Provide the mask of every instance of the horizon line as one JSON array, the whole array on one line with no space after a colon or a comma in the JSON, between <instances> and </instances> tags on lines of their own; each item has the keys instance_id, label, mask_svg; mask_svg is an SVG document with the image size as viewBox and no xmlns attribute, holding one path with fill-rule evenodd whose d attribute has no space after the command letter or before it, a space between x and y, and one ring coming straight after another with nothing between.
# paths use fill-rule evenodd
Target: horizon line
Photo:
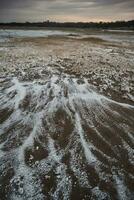
<instances>
[{"instance_id":1,"label":"horizon line","mask_svg":"<svg viewBox=\"0 0 134 200\"><path fill-rule=\"evenodd\" d=\"M4 24L9 23L7 24L14 23L21 23L19 24L28 23L47 23L45 22L52 23L110 23L123 22L127 22L134 21L134 19L127 20L123 19L125 20L120 20L106 21L102 20L98 21L76 21L78 22L74 21L62 21L64 22L60 21L56 21L52 20L54 21L49 20L41 21L23 21L25 22L17 21L7 21L3 22L5 21L0 21L0 24Z\"/></svg>"}]
</instances>

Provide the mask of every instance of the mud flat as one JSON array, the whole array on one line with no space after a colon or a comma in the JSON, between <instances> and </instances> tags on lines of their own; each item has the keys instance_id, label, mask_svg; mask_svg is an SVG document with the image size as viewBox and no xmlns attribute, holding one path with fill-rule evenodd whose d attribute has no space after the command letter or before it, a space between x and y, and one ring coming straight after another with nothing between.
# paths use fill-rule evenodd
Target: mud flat
<instances>
[{"instance_id":1,"label":"mud flat","mask_svg":"<svg viewBox=\"0 0 134 200\"><path fill-rule=\"evenodd\" d=\"M62 199L67 200L81 199L102 200L107 199L132 200L134 197L133 189L134 177L134 149L134 47L134 37L133 33L125 32L121 33L101 31L63 31L45 31L35 32L17 31L4 32L3 29L0 33L1 38L0 43L0 199L23 200L49 199L56 200Z\"/></svg>"}]
</instances>

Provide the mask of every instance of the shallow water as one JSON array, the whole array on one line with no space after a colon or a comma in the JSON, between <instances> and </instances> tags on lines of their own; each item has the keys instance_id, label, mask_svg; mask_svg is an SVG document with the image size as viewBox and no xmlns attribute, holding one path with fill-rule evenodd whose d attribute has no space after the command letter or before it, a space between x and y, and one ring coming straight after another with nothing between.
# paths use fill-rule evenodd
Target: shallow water
<instances>
[{"instance_id":1,"label":"shallow water","mask_svg":"<svg viewBox=\"0 0 134 200\"><path fill-rule=\"evenodd\" d=\"M0 32L0 38L10 38L25 37L41 37L56 36L66 36L70 34L71 33L63 31L57 30L19 30L15 29L17 30L10 29L12 30L8 29L10 30L6 29L1 29Z\"/></svg>"}]
</instances>

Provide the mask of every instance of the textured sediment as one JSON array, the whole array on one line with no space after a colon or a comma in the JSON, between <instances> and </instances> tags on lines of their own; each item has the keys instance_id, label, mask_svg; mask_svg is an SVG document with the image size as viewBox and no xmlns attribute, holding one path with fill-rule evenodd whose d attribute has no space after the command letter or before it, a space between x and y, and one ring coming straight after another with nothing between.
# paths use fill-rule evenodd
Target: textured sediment
<instances>
[{"instance_id":1,"label":"textured sediment","mask_svg":"<svg viewBox=\"0 0 134 200\"><path fill-rule=\"evenodd\" d=\"M13 39L3 45L0 50L0 68L1 72L0 79L0 185L0 195L2 200L9 199L17 200L28 199L52 199L57 200L62 199L66 200L71 199L97 199L101 200L106 199L114 199L129 200L133 199L133 177L134 165L133 161L134 129L134 81L133 50L132 46L122 47L115 43L104 44L104 42L99 43L91 40L67 37L63 38L57 38L19 39Z\"/></svg>"}]
</instances>

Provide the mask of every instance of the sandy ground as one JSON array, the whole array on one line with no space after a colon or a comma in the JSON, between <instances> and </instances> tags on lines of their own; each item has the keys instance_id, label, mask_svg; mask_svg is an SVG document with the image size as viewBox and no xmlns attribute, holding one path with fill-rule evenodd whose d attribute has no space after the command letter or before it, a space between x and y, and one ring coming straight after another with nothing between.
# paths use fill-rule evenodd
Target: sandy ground
<instances>
[{"instance_id":1,"label":"sandy ground","mask_svg":"<svg viewBox=\"0 0 134 200\"><path fill-rule=\"evenodd\" d=\"M14 36L2 39L0 42L0 175L0 195L3 200L7 199L20 200L26 199L30 200L39 199L66 199L93 199L112 199L129 200L133 199L133 172L134 118L134 37L133 33L96 32L82 31L76 31L62 34L58 32L58 35L51 35L43 37L41 32L41 37L37 36L37 33L27 38L22 31L23 37Z\"/></svg>"}]
</instances>

